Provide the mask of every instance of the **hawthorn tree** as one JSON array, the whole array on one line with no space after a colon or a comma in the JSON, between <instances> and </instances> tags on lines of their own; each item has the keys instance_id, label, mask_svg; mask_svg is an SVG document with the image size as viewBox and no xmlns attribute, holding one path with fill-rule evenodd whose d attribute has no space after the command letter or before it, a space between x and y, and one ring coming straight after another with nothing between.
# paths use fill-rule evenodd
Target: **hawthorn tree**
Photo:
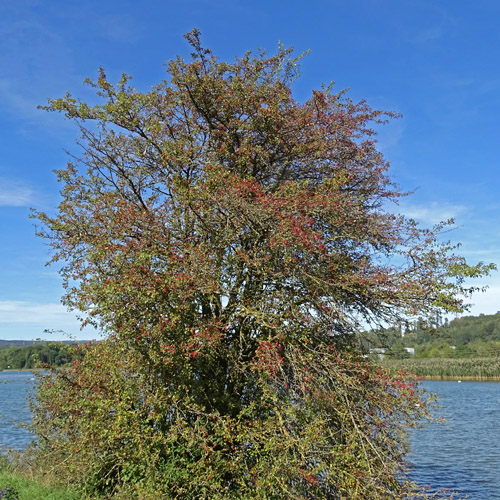
<instances>
[{"instance_id":1,"label":"hawthorn tree","mask_svg":"<svg viewBox=\"0 0 500 500\"><path fill-rule=\"evenodd\" d=\"M189 63L178 57L167 65L167 79L143 94L134 89L126 75L114 86L101 69L97 81L87 80L103 101L91 106L70 96L50 101L45 109L63 112L81 128L83 154L57 173L64 187L56 216L37 213L44 226L67 291L62 301L108 335L104 342L79 348L72 366L41 378L35 416L41 459L89 492L146 498L273 499L385 499L419 495L404 476L405 429L428 413L419 387L403 377L392 377L362 357L355 339L360 325L384 324L464 309L464 278L484 275L492 266L470 266L437 238L446 223L427 229L389 210L402 194L387 176L388 164L376 147L373 127L393 116L324 87L303 104L293 99L290 86L297 75L297 58L281 47L276 56L246 54L233 62L222 62L202 47L197 29L185 36L195 51Z\"/></svg>"}]
</instances>

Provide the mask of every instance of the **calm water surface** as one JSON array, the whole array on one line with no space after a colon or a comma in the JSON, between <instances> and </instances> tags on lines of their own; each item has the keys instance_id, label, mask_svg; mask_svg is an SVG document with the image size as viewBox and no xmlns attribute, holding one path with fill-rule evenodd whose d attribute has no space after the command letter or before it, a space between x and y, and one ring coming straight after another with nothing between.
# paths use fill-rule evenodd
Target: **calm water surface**
<instances>
[{"instance_id":1,"label":"calm water surface","mask_svg":"<svg viewBox=\"0 0 500 500\"><path fill-rule=\"evenodd\" d=\"M28 372L0 371L0 448L7 447L18 449L23 449L31 442L32 436L26 429L16 427L20 423L29 423L31 418L30 411L27 402L27 396L33 390L34 378L33 374Z\"/></svg>"},{"instance_id":2,"label":"calm water surface","mask_svg":"<svg viewBox=\"0 0 500 500\"><path fill-rule=\"evenodd\" d=\"M500 382L444 382L424 382L424 387L439 396L442 408L440 413L449 421L444 424L431 424L414 432L411 439L411 452L408 457L409 462L413 464L410 477L421 485L429 485L435 490L446 488L457 490L463 495L468 494L471 500L500 500ZM32 372L0 372L0 446L21 449L27 446L33 437L27 430L15 427L18 422L29 422L30 414L26 399L27 394L33 390L34 379Z\"/></svg>"},{"instance_id":3,"label":"calm water surface","mask_svg":"<svg viewBox=\"0 0 500 500\"><path fill-rule=\"evenodd\" d=\"M471 500L500 500L500 382L476 382L426 381L423 385L428 390L438 395L441 407L440 414L447 419L447 423L433 423L414 432L411 441L412 451L407 459L415 465L410 477L420 484L429 485L434 489L447 488L459 491L462 495L468 494Z\"/></svg>"}]
</instances>

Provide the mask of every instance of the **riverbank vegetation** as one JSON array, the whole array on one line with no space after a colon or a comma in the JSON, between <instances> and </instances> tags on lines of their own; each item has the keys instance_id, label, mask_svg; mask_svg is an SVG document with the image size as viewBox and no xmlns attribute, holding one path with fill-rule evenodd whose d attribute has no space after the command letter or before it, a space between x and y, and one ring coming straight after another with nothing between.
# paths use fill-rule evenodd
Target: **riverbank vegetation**
<instances>
[{"instance_id":1,"label":"riverbank vegetation","mask_svg":"<svg viewBox=\"0 0 500 500\"><path fill-rule=\"evenodd\" d=\"M5 456L0 455L0 499L5 500L85 500L80 493L68 487L62 487L44 483L41 475L33 476L33 471L25 468L21 471L10 465Z\"/></svg>"},{"instance_id":2,"label":"riverbank vegetation","mask_svg":"<svg viewBox=\"0 0 500 500\"><path fill-rule=\"evenodd\" d=\"M65 487L61 487L50 485L46 485L37 480L31 480L19 474L12 472L0 470L0 499L5 500L86 500L77 492Z\"/></svg>"},{"instance_id":3,"label":"riverbank vegetation","mask_svg":"<svg viewBox=\"0 0 500 500\"><path fill-rule=\"evenodd\" d=\"M443 379L500 380L500 312L493 315L466 316L452 320L436 321L430 325L419 322L409 327L401 326L361 334L360 338L366 352L371 352L374 359L379 359L383 366L394 372L401 370L411 372L423 378Z\"/></svg>"},{"instance_id":4,"label":"riverbank vegetation","mask_svg":"<svg viewBox=\"0 0 500 500\"><path fill-rule=\"evenodd\" d=\"M477 380L500 380L500 357L492 358L409 358L397 359L385 358L381 361L381 365L393 372L402 371L414 374L425 379Z\"/></svg>"},{"instance_id":5,"label":"riverbank vegetation","mask_svg":"<svg viewBox=\"0 0 500 500\"><path fill-rule=\"evenodd\" d=\"M48 102L47 110L62 112L81 129L83 154L58 173L63 195L56 214L37 213L67 289L62 301L108 335L105 342L72 347L73 362L40 377L33 410L38 446L32 453L37 464L89 495L108 498L247 500L261 498L268 500L313 498L317 500L426 498L405 477L406 430L430 415L422 391L412 380L391 374L362 354L355 334L362 324L378 325L462 310L470 290L463 280L487 275L494 265L470 265L439 237L447 222L428 229L390 210L402 195L387 176L388 164L376 147L373 130L394 114L375 110L325 85L302 104L291 96L299 60L281 46L276 56L246 54L232 62L223 62L202 46L198 30L186 35L193 52L191 60L173 59L167 66L167 78L147 93L136 91L125 74L115 86L101 69L96 81L87 80L101 98L100 104L89 105L69 95Z\"/></svg>"}]
</instances>

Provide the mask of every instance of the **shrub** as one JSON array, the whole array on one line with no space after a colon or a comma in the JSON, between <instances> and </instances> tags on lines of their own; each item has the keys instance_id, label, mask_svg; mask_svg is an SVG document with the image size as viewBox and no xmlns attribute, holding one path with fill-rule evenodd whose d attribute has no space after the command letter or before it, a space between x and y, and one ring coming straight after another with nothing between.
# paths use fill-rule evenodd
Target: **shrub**
<instances>
[{"instance_id":1,"label":"shrub","mask_svg":"<svg viewBox=\"0 0 500 500\"><path fill-rule=\"evenodd\" d=\"M415 385L390 376L358 355L354 333L361 320L377 324L418 314L434 316L441 310L460 311L463 306L463 278L486 274L491 266L470 266L447 245L438 243L438 234L445 224L422 230L413 221L384 210L401 195L386 176L387 164L376 148L372 128L391 116L324 87L303 104L294 101L289 85L297 75L297 59L282 47L275 57L246 55L232 63L221 62L202 46L196 30L186 36L195 50L191 63L178 58L167 65L168 79L144 94L136 91L125 74L115 87L101 69L97 82L88 81L105 101L94 107L68 96L50 101L47 109L61 111L79 123L83 136L84 156L57 173L64 186L57 216L38 213L55 253L53 260L65 262L61 270L67 292L63 300L106 333L106 342L85 347L69 369L56 370L40 380L35 426L40 442L39 458L89 492L196 499L401 498L413 488L404 481L404 429L426 414Z\"/></svg>"}]
</instances>

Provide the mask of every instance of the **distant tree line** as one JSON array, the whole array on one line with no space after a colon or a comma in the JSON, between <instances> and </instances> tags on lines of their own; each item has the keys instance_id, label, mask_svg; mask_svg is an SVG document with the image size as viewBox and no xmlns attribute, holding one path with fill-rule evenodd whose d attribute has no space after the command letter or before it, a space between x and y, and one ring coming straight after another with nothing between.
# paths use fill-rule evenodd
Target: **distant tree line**
<instances>
[{"instance_id":1,"label":"distant tree line","mask_svg":"<svg viewBox=\"0 0 500 500\"><path fill-rule=\"evenodd\" d=\"M412 356L405 348L414 348L416 358L458 358L481 357L495 357L500 356L500 311L493 315L468 316L454 319L452 321L436 319L435 323L431 325L420 322L410 328L399 326L364 333L361 342L366 350L381 348L387 349L385 355L398 359Z\"/></svg>"},{"instance_id":2,"label":"distant tree line","mask_svg":"<svg viewBox=\"0 0 500 500\"><path fill-rule=\"evenodd\" d=\"M68 346L56 343L45 343L28 346L12 346L0 348L0 370L11 369L31 369L41 367L45 365L60 366L67 364L72 360L72 356L68 351Z\"/></svg>"}]
</instances>

